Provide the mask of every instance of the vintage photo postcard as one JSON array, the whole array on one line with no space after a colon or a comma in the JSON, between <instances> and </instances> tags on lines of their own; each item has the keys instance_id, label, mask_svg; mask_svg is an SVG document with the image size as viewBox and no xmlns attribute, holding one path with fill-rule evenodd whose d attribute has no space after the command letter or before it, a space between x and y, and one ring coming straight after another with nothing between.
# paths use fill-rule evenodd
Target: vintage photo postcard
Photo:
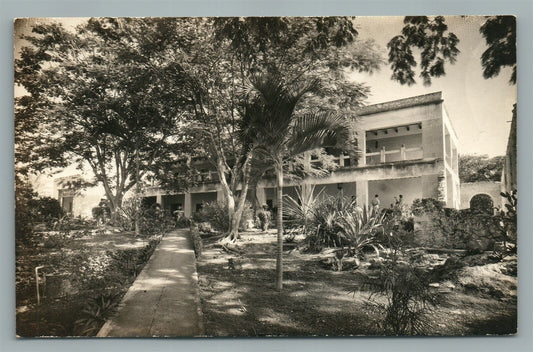
<instances>
[{"instance_id":1,"label":"vintage photo postcard","mask_svg":"<svg viewBox=\"0 0 533 352\"><path fill-rule=\"evenodd\" d=\"M16 241L16 333L18 337L139 337L376 336L420 335L431 336L506 335L517 334L516 18L512 16L411 16L399 17L16 18L14 22Z\"/></svg>"}]
</instances>

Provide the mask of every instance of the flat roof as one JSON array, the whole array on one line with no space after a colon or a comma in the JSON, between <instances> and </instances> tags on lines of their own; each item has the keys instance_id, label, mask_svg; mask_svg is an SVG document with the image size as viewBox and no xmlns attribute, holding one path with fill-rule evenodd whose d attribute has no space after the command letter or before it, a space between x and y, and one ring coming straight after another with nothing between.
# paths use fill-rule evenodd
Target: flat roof
<instances>
[{"instance_id":1,"label":"flat roof","mask_svg":"<svg viewBox=\"0 0 533 352\"><path fill-rule=\"evenodd\" d=\"M375 104L362 107L357 110L357 115L360 116L368 115L388 111L395 110L417 106L443 102L442 94L441 90L437 92L431 93L407 98L390 101L382 103Z\"/></svg>"}]
</instances>

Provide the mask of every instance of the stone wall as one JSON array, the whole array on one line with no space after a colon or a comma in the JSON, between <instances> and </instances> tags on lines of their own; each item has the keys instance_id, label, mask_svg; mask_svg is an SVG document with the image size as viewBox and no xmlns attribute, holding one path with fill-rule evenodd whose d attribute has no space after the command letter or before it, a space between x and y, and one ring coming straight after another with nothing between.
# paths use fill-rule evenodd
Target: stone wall
<instances>
[{"instance_id":1,"label":"stone wall","mask_svg":"<svg viewBox=\"0 0 533 352\"><path fill-rule=\"evenodd\" d=\"M492 199L495 207L502 206L503 199L500 195L501 186L500 182L487 181L485 182L461 183L461 200L460 209L466 209L470 208L470 201L472 197L478 194L485 194L489 195Z\"/></svg>"}]
</instances>

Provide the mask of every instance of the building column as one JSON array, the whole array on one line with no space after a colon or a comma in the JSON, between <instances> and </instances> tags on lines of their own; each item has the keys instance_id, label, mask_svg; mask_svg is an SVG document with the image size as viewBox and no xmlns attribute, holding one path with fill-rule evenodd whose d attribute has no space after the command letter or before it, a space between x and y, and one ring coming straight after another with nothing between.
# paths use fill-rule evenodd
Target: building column
<instances>
[{"instance_id":1,"label":"building column","mask_svg":"<svg viewBox=\"0 0 533 352\"><path fill-rule=\"evenodd\" d=\"M366 165L366 131L364 130L359 130L357 140L358 138L358 142L360 150L361 151L360 158L357 163L357 165L364 166Z\"/></svg>"},{"instance_id":2,"label":"building column","mask_svg":"<svg viewBox=\"0 0 533 352\"><path fill-rule=\"evenodd\" d=\"M217 194L217 202L220 203L224 202L225 198L223 190L219 187L217 187L216 196Z\"/></svg>"},{"instance_id":3,"label":"building column","mask_svg":"<svg viewBox=\"0 0 533 352\"><path fill-rule=\"evenodd\" d=\"M190 218L192 215L192 207L191 194L190 192L186 192L184 195L184 215L188 218Z\"/></svg>"},{"instance_id":4,"label":"building column","mask_svg":"<svg viewBox=\"0 0 533 352\"><path fill-rule=\"evenodd\" d=\"M156 203L160 205L163 209L162 197L162 194L161 193L157 193L156 196Z\"/></svg>"},{"instance_id":5,"label":"building column","mask_svg":"<svg viewBox=\"0 0 533 352\"><path fill-rule=\"evenodd\" d=\"M262 206L261 207L266 204L266 195L265 188L261 186L258 185L256 189L256 195L258 203Z\"/></svg>"},{"instance_id":6,"label":"building column","mask_svg":"<svg viewBox=\"0 0 533 352\"><path fill-rule=\"evenodd\" d=\"M363 206L367 206L368 204L368 183L367 179L362 181L356 181L356 196L358 204L358 205Z\"/></svg>"}]
</instances>

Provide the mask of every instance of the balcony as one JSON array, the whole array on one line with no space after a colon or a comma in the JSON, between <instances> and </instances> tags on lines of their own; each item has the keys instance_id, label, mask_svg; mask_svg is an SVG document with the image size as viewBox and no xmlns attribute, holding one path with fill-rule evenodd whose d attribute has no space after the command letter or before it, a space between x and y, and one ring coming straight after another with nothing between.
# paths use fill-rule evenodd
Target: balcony
<instances>
[{"instance_id":1,"label":"balcony","mask_svg":"<svg viewBox=\"0 0 533 352\"><path fill-rule=\"evenodd\" d=\"M376 165L382 163L401 161L423 159L423 151L422 147L416 147L406 148L402 143L400 149L395 149L387 150L384 145L381 150L377 152L371 152L365 154L366 162L367 165Z\"/></svg>"}]
</instances>

